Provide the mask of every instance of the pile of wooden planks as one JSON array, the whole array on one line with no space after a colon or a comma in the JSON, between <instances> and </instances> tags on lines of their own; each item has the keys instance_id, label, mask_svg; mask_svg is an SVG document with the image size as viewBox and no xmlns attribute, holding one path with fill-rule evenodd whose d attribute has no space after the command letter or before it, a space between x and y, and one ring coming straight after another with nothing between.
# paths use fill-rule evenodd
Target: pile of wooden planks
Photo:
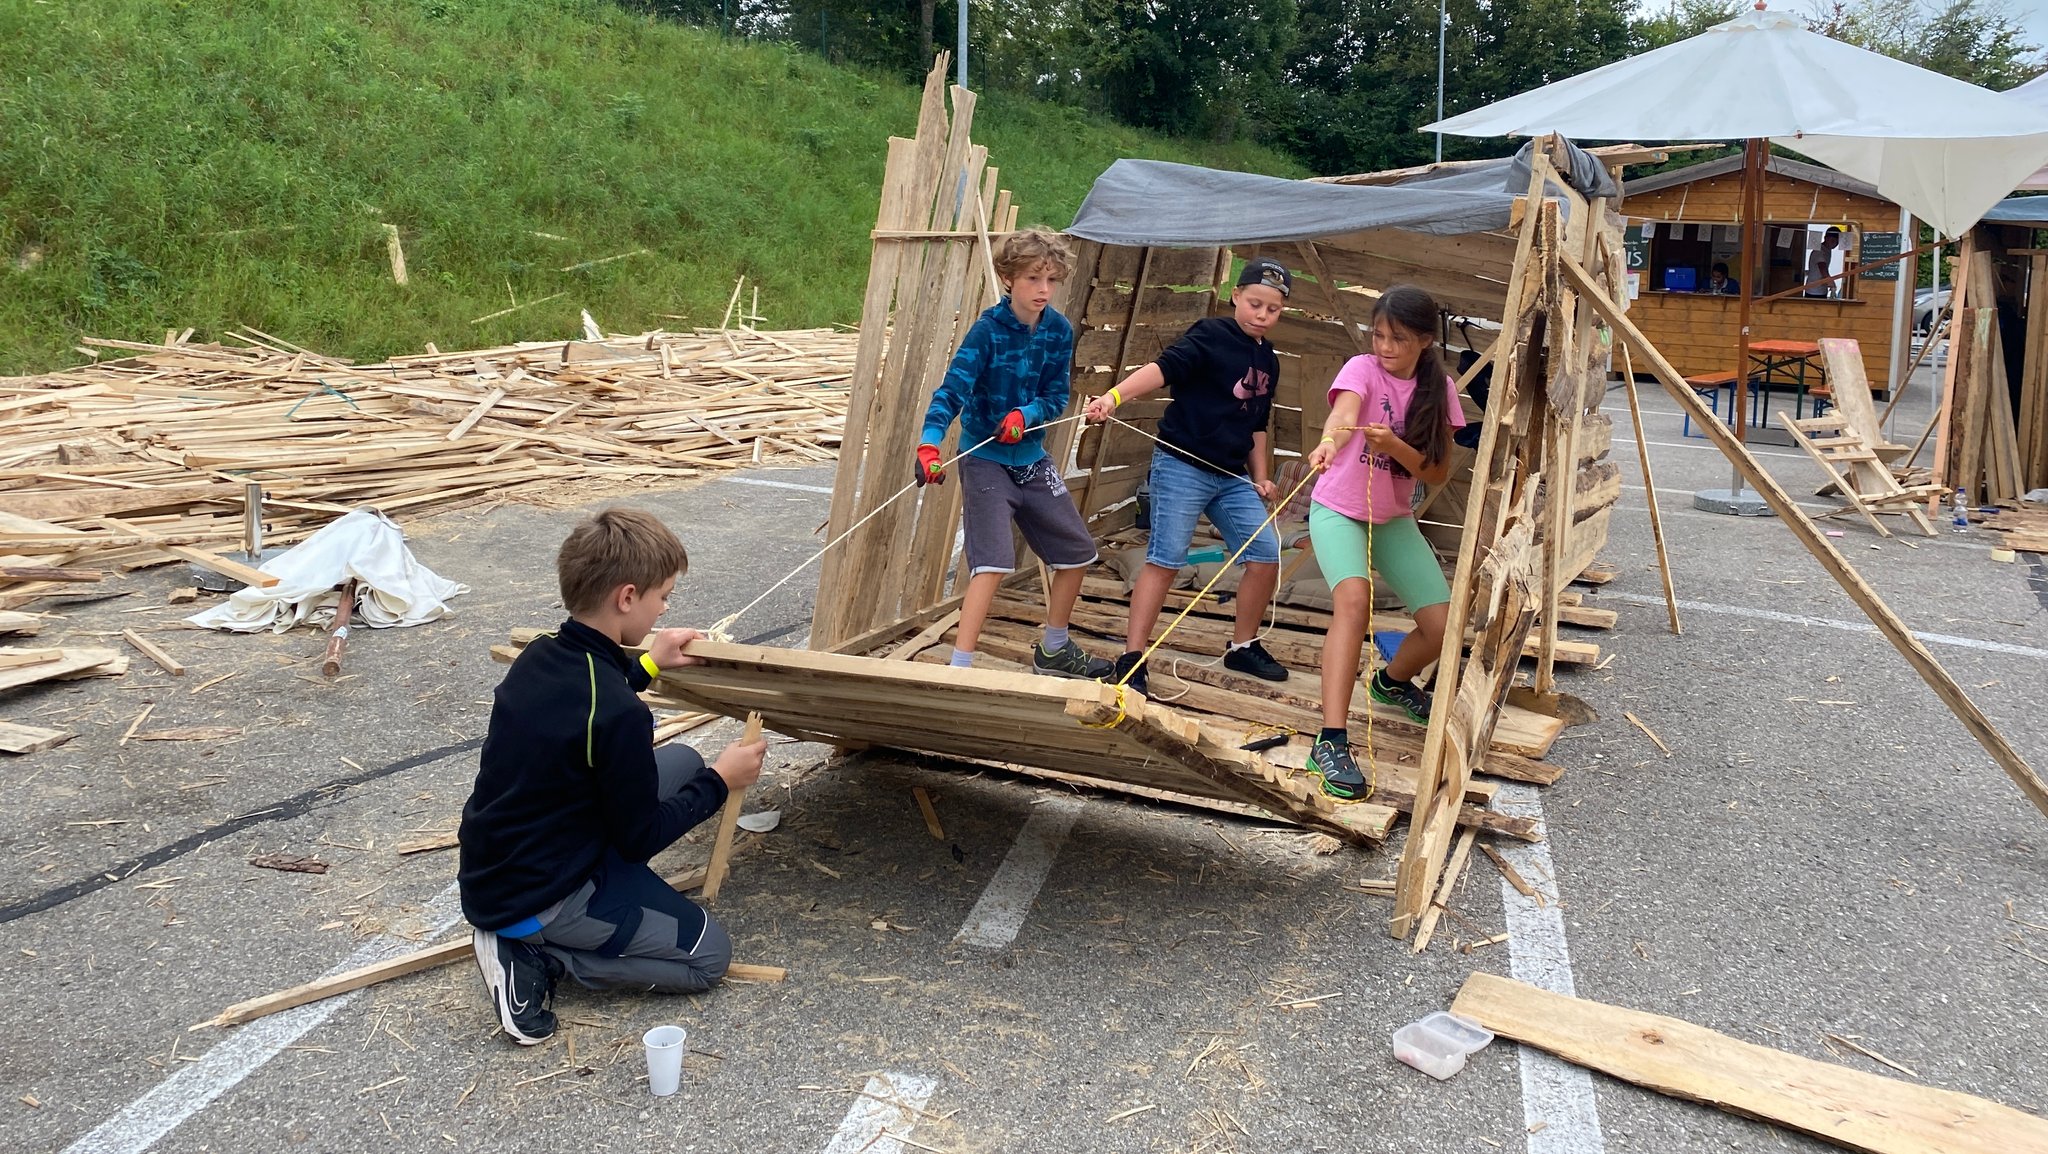
<instances>
[{"instance_id":1,"label":"pile of wooden planks","mask_svg":"<svg viewBox=\"0 0 2048 1154\"><path fill-rule=\"evenodd\" d=\"M2006 503L2048 481L2048 377L2048 308L2035 299L2024 313L2018 312L2016 282L2024 268L2034 269L2035 285L2048 273L2048 260L2034 250L2004 251L1995 236L1980 228L1968 236L1959 255L1950 350L1938 419L1941 429L1935 456L1935 479L1953 489L1962 490L1969 505ZM2009 344L2020 351L2017 365L2008 364ZM2017 318L2022 333L2007 333L2004 326ZM2018 259L2029 259L2031 265L2015 266Z\"/></svg>"},{"instance_id":2,"label":"pile of wooden planks","mask_svg":"<svg viewBox=\"0 0 2048 1154\"><path fill-rule=\"evenodd\" d=\"M2048 511L2036 506L2017 510L2007 509L1981 521L1984 528L2000 531L2005 535L1998 543L2002 548L2044 554L2048 554Z\"/></svg>"},{"instance_id":3,"label":"pile of wooden planks","mask_svg":"<svg viewBox=\"0 0 2048 1154\"><path fill-rule=\"evenodd\" d=\"M592 479L654 483L775 459L816 463L837 455L857 334L835 330L772 332L736 328L512 345L493 349L403 357L357 366L249 330L234 344L192 343L170 333L163 344L90 339L80 351L120 357L41 377L0 381L0 566L128 568L163 562L168 550L241 541L245 484L262 484L268 541L291 540L362 504L399 516L509 496L545 483ZM0 580L0 595L50 588L28 576Z\"/></svg>"}]
</instances>

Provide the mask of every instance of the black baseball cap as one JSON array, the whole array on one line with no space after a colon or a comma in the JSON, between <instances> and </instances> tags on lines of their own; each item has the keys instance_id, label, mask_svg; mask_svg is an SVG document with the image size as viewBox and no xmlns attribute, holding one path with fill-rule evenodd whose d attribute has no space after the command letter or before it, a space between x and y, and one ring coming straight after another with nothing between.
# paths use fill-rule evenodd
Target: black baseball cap
<instances>
[{"instance_id":1,"label":"black baseball cap","mask_svg":"<svg viewBox=\"0 0 2048 1154\"><path fill-rule=\"evenodd\" d=\"M1291 296L1291 275L1285 267L1276 261L1265 258L1248 261L1237 280L1237 286L1264 285L1277 289L1285 299Z\"/></svg>"}]
</instances>

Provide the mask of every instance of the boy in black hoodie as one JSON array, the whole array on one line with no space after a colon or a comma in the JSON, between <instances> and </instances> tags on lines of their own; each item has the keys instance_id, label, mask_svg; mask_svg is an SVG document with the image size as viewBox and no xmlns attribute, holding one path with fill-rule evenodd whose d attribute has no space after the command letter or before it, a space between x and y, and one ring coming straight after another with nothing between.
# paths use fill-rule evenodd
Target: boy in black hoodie
<instances>
[{"instance_id":1,"label":"boy in black hoodie","mask_svg":"<svg viewBox=\"0 0 2048 1154\"><path fill-rule=\"evenodd\" d=\"M657 630L637 660L622 648L646 640L688 562L682 544L659 519L637 509L603 509L573 530L557 556L558 580L569 620L527 646L498 687L476 782L461 821L459 883L464 914L472 925L475 954L505 1031L524 1046L551 1036L556 1018L546 1005L564 972L589 987L698 992L720 982L730 961L731 943L725 930L651 871L647 861L758 778L766 743L730 744L709 769L694 750L680 745L652 748L652 715L637 696L660 670L700 663L681 651L702 633L685 629Z\"/></svg>"}]
</instances>

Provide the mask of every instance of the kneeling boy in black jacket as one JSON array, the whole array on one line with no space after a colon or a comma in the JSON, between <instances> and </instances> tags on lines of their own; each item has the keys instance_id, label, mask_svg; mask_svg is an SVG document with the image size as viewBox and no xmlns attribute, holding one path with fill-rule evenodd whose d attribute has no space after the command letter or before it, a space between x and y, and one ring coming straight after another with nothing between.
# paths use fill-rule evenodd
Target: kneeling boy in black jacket
<instances>
[{"instance_id":1,"label":"kneeling boy in black jacket","mask_svg":"<svg viewBox=\"0 0 2048 1154\"><path fill-rule=\"evenodd\" d=\"M681 651L702 633L685 629L660 629L637 660L622 648L646 640L688 562L681 542L659 519L637 509L604 509L572 531L557 556L558 581L569 620L530 643L498 686L476 783L460 824L460 892L476 955L505 1031L524 1046L550 1037L557 1023L547 1004L564 972L587 987L697 993L720 982L730 962L731 938L702 909L661 881L647 861L759 778L766 742L728 745L711 768L688 746L652 747L652 715L638 697L659 670L700 663Z\"/></svg>"}]
</instances>

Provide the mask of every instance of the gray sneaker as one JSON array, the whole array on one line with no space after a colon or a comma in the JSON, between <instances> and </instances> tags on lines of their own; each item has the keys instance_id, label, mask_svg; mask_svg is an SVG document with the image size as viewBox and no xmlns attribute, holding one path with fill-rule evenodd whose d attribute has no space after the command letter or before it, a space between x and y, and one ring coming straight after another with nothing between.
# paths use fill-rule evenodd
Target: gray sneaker
<instances>
[{"instance_id":1,"label":"gray sneaker","mask_svg":"<svg viewBox=\"0 0 2048 1154\"><path fill-rule=\"evenodd\" d=\"M1099 680L1111 671L1112 663L1106 660L1091 657L1070 638L1060 649L1048 652L1041 643L1033 647L1032 668L1035 673L1078 679Z\"/></svg>"}]
</instances>

